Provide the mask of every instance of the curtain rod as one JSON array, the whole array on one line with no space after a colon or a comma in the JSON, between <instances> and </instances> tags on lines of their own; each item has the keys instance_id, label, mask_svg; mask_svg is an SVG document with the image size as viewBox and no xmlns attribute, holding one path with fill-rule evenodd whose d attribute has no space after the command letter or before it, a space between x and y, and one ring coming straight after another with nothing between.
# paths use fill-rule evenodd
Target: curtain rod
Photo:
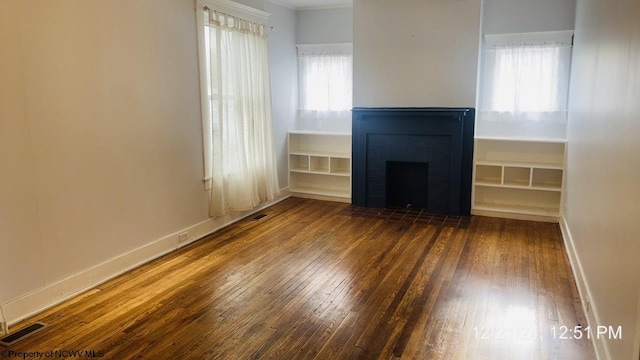
<instances>
[{"instance_id":1,"label":"curtain rod","mask_svg":"<svg viewBox=\"0 0 640 360\"><path fill-rule=\"evenodd\" d=\"M226 14L216 10L212 9L205 5L203 8L203 10L209 11L210 10L215 11L219 13L227 16L231 16L235 17L236 16ZM274 30L274 27L272 26L268 26L263 24L259 24L266 27L264 28L267 28L271 30Z\"/></svg>"}]
</instances>

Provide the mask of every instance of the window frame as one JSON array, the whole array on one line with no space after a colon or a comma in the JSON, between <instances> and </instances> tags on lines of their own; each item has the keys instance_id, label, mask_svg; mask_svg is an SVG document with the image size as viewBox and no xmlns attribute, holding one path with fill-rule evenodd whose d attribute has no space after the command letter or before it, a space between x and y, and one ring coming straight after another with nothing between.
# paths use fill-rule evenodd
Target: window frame
<instances>
[{"instance_id":1,"label":"window frame","mask_svg":"<svg viewBox=\"0 0 640 360\"><path fill-rule=\"evenodd\" d=\"M201 115L203 130L203 182L204 190L208 191L212 189L212 180L211 176L212 172L208 158L212 145L211 128L207 126L204 119L209 113L208 104L212 98L209 93L207 76L208 72L207 65L207 60L205 37L206 26L205 21L205 8L257 23L262 23L266 24L271 14L251 7L228 0L194 0L194 7L196 19L196 27L198 58L198 78L200 85L200 95Z\"/></svg>"},{"instance_id":2,"label":"window frame","mask_svg":"<svg viewBox=\"0 0 640 360\"><path fill-rule=\"evenodd\" d=\"M495 94L491 94L489 90L492 90L494 85L491 78L493 76L495 69L487 70L490 62L487 58L490 52L501 47L532 46L530 47L548 45L572 47L573 41L573 30L565 31L552 31L524 33L500 34L485 34L484 39L483 50L482 71L479 101L479 107L480 113L487 112L501 112L491 107L488 100L492 98ZM569 70L569 78L570 76L570 68ZM570 82L570 78L566 80ZM560 111L566 111L566 107L565 109ZM569 61L569 67L571 66Z\"/></svg>"},{"instance_id":3,"label":"window frame","mask_svg":"<svg viewBox=\"0 0 640 360\"><path fill-rule=\"evenodd\" d=\"M297 75L298 77L298 94L297 98L298 102L298 112L312 111L331 112L338 112L351 110L352 109L344 110L311 110L302 108L301 100L303 97L303 75L301 65L302 57L310 55L335 54L336 55L351 55L351 73L352 77L351 86L351 93L353 94L353 43L331 43L329 44L296 44L297 51L298 67Z\"/></svg>"}]
</instances>

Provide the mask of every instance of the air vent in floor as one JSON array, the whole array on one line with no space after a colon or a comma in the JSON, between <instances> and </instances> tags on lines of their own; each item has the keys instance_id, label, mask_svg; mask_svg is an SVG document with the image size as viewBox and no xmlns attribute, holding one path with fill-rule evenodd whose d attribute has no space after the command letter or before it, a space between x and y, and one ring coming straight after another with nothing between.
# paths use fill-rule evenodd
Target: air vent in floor
<instances>
[{"instance_id":1,"label":"air vent in floor","mask_svg":"<svg viewBox=\"0 0 640 360\"><path fill-rule=\"evenodd\" d=\"M4 337L0 339L0 345L10 346L24 339L37 333L47 327L49 325L42 323L38 322L30 325L14 333Z\"/></svg>"},{"instance_id":2,"label":"air vent in floor","mask_svg":"<svg viewBox=\"0 0 640 360\"><path fill-rule=\"evenodd\" d=\"M266 214L259 214L255 216L251 219L254 220L260 220L268 215Z\"/></svg>"}]
</instances>

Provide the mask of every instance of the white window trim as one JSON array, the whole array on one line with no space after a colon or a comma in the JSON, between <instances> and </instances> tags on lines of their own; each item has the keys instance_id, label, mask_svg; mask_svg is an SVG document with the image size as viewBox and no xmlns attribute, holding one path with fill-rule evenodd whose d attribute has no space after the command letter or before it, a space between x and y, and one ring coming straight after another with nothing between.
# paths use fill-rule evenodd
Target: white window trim
<instances>
[{"instance_id":1,"label":"white window trim","mask_svg":"<svg viewBox=\"0 0 640 360\"><path fill-rule=\"evenodd\" d=\"M205 6L213 10L233 16L258 23L266 23L271 14L267 12L260 10L229 0L195 0L197 13L201 13Z\"/></svg>"},{"instance_id":2,"label":"white window trim","mask_svg":"<svg viewBox=\"0 0 640 360\"><path fill-rule=\"evenodd\" d=\"M485 47L488 48L499 46L524 44L532 44L537 43L542 44L551 42L553 43L571 46L574 32L571 29L566 31L554 31L540 32L522 33L500 34L489 34L485 35Z\"/></svg>"},{"instance_id":3,"label":"white window trim","mask_svg":"<svg viewBox=\"0 0 640 360\"><path fill-rule=\"evenodd\" d=\"M327 53L336 54L353 54L353 43L333 43L331 44L300 44L296 45L297 49L298 56L304 55L321 54Z\"/></svg>"}]
</instances>

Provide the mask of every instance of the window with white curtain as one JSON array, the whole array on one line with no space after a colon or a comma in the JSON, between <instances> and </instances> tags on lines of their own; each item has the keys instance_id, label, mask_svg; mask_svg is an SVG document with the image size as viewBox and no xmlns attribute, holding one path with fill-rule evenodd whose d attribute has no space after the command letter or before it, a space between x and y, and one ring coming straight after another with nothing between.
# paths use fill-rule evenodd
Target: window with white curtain
<instances>
[{"instance_id":1,"label":"window with white curtain","mask_svg":"<svg viewBox=\"0 0 640 360\"><path fill-rule=\"evenodd\" d=\"M299 73L299 109L303 118L350 118L350 111L352 107L352 73L353 61L351 44L325 44L323 45L298 45Z\"/></svg>"},{"instance_id":2,"label":"window with white curtain","mask_svg":"<svg viewBox=\"0 0 640 360\"><path fill-rule=\"evenodd\" d=\"M209 212L211 216L220 216L232 211L241 211L253 209L260 203L273 199L279 192L273 131L269 72L267 28L260 20L265 21L268 14L257 10L245 14L250 18L259 18L258 22L241 17L247 7L235 7L232 2L205 1L203 15L199 19L199 39L204 151L204 180L210 192L210 203ZM228 13L241 12L240 16Z\"/></svg>"},{"instance_id":3,"label":"window with white curtain","mask_svg":"<svg viewBox=\"0 0 640 360\"><path fill-rule=\"evenodd\" d=\"M488 121L537 122L562 123L566 122L571 58L571 40L572 32L555 32L486 36L484 83L481 94L480 120Z\"/></svg>"}]
</instances>

